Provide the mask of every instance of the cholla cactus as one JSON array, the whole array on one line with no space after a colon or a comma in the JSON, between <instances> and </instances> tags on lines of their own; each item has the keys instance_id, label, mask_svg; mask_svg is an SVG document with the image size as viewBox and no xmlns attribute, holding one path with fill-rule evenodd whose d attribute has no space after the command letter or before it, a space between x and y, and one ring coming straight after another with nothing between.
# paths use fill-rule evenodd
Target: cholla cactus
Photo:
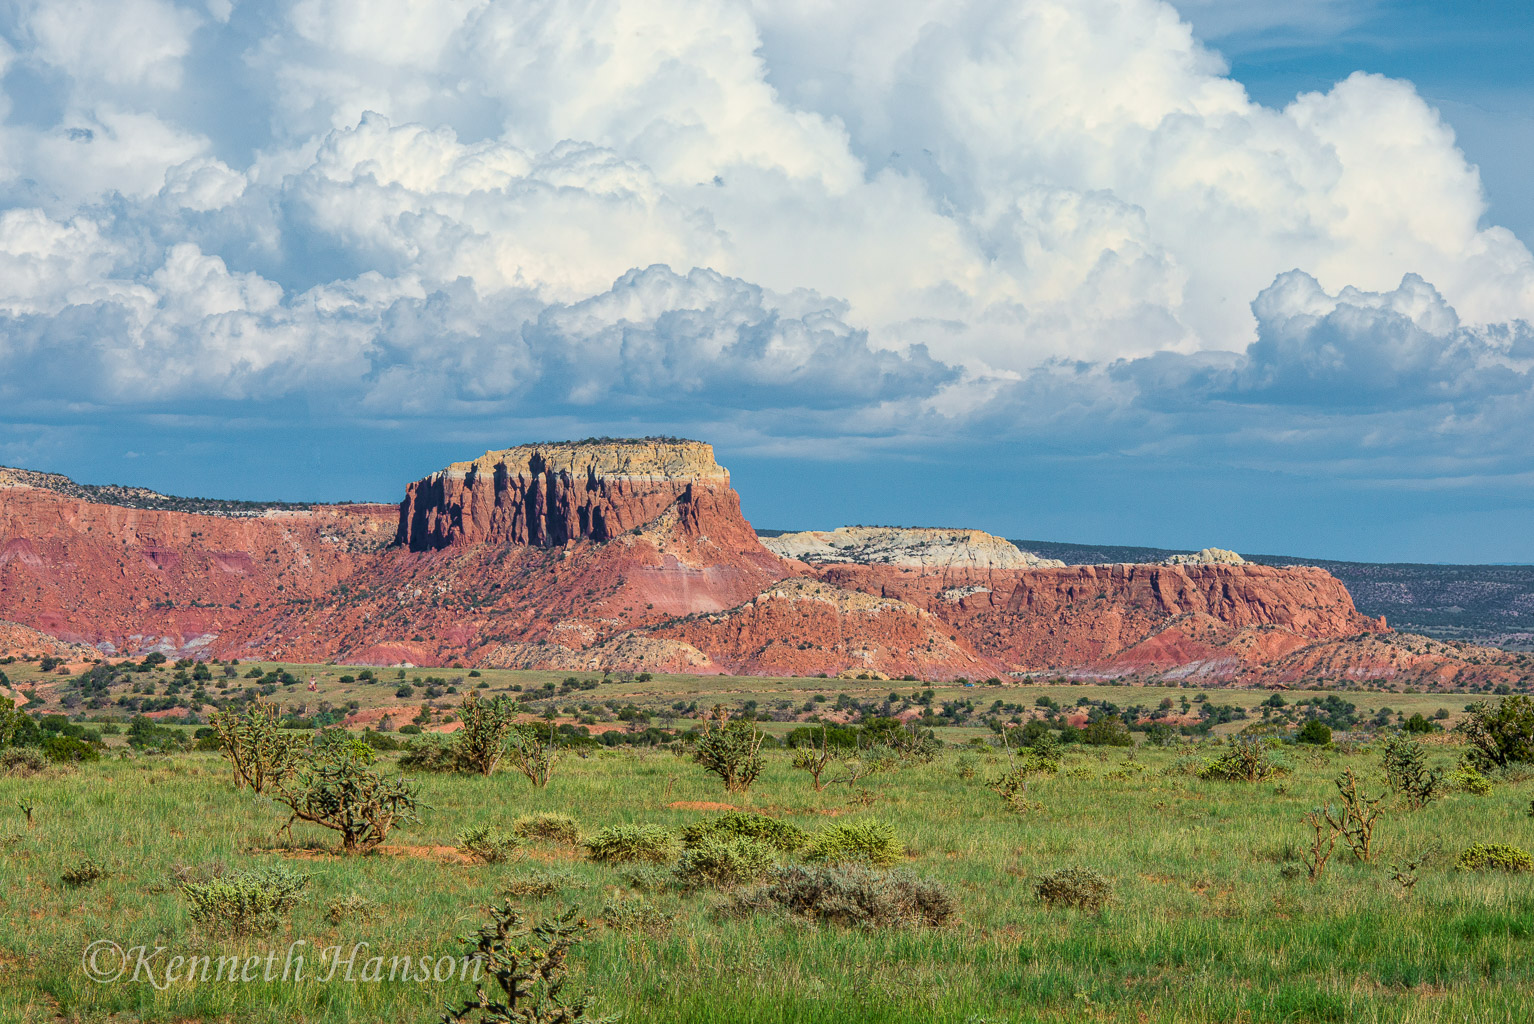
<instances>
[{"instance_id":1,"label":"cholla cactus","mask_svg":"<svg viewBox=\"0 0 1534 1024\"><path fill-rule=\"evenodd\" d=\"M442 1024L608 1024L617 1016L594 1018L587 1015L588 994L567 995L568 955L571 947L581 941L589 926L571 913L525 928L523 916L509 903L489 907L491 922L463 941L472 948L467 957L482 966L483 973L498 991L479 985L473 997L447 1010L440 1019Z\"/></svg>"}]
</instances>

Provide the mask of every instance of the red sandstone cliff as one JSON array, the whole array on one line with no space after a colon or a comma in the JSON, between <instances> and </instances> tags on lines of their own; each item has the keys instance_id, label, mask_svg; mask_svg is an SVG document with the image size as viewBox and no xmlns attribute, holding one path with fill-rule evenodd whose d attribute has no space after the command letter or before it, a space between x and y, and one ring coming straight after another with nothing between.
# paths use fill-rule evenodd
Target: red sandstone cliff
<instances>
[{"instance_id":1,"label":"red sandstone cliff","mask_svg":"<svg viewBox=\"0 0 1534 1024\"><path fill-rule=\"evenodd\" d=\"M416 551L480 544L523 544L554 547L575 540L605 541L649 521L679 500L691 501L694 490L733 495L727 471L717 464L710 445L687 441L642 441L589 444L530 445L488 453L473 462L457 463L410 485L401 506L396 543Z\"/></svg>"},{"instance_id":2,"label":"red sandstone cliff","mask_svg":"<svg viewBox=\"0 0 1534 1024\"><path fill-rule=\"evenodd\" d=\"M33 474L0 474L0 618L104 650L354 662L792 674L871 671L931 679L1065 673L1080 677L1157 675L1211 682L1285 682L1318 677L1383 677L1445 685L1514 679L1521 672L1485 652L1418 649L1357 612L1344 586L1321 569L1225 564L1041 567L1036 559L1003 557L969 531L920 531L921 558L901 556L898 531L864 531L855 544L821 544L814 567L767 551L741 513L738 496L707 444L647 441L517 447L451 466L410 486L400 506L320 506L213 515L166 510L176 500L133 489L93 490ZM822 548L872 551L876 564L830 561ZM929 550L950 534L968 545L962 559Z\"/></svg>"}]
</instances>

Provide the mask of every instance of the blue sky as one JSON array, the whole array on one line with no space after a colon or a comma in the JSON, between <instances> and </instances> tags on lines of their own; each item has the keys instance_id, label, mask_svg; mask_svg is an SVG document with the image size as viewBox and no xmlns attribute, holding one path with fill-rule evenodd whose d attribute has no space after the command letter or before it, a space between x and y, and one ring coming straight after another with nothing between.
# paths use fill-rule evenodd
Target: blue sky
<instances>
[{"instance_id":1,"label":"blue sky","mask_svg":"<svg viewBox=\"0 0 1534 1024\"><path fill-rule=\"evenodd\" d=\"M713 441L758 526L825 527L858 522L970 525L1017 537L1391 560L1534 561L1534 281L1530 51L1534 18L1511 3L1183 0L909 0L824 5L803 0L600 0L586 5L481 0L12 0L0 6L0 462L183 493L252 498L397 500L407 480L494 446L593 434L679 434Z\"/></svg>"}]
</instances>

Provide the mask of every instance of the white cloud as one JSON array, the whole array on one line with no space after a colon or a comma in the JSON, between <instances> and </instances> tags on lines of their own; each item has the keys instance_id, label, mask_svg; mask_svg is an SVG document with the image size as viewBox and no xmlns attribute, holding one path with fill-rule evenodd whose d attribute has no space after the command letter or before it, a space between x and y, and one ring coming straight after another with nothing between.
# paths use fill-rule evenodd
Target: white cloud
<instances>
[{"instance_id":1,"label":"white cloud","mask_svg":"<svg viewBox=\"0 0 1534 1024\"><path fill-rule=\"evenodd\" d=\"M166 0L34 0L22 3L17 16L31 36L35 56L79 78L94 78L109 86L144 84L163 89L173 88L182 82L182 60L190 50L191 36L202 20L196 13Z\"/></svg>"},{"instance_id":2,"label":"white cloud","mask_svg":"<svg viewBox=\"0 0 1534 1024\"><path fill-rule=\"evenodd\" d=\"M806 1L282 0L202 3L67 1L13 6L0 67L51 68L52 112L0 126L0 299L11 366L80 358L98 396L283 395L341 387L364 409L420 414L523 400L575 411L608 401L637 409L677 394L714 417L811 408L856 430L965 431L1001 410L1037 430L1052 416L1101 439L1131 420L1154 437L1205 429L1178 403L1178 387L1233 410L1306 405L1344 417L1336 395L1451 408L1459 431L1494 405L1503 424L1526 377L1524 320L1534 319L1534 259L1509 231L1484 224L1486 199L1450 128L1408 83L1359 74L1278 110L1256 105L1169 4L1155 0L906 0L828 5ZM251 93L229 88L234 58Z\"/></svg>"}]
</instances>

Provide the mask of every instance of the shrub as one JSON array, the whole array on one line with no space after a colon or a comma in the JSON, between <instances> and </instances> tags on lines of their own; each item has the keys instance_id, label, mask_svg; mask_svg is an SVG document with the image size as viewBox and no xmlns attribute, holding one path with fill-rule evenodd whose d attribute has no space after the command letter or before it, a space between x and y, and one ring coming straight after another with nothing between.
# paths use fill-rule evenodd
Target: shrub
<instances>
[{"instance_id":1,"label":"shrub","mask_svg":"<svg viewBox=\"0 0 1534 1024\"><path fill-rule=\"evenodd\" d=\"M1091 745L1125 747L1133 746L1134 742L1127 726L1120 717L1106 715L1082 728L1081 742Z\"/></svg>"},{"instance_id":2,"label":"shrub","mask_svg":"<svg viewBox=\"0 0 1534 1024\"><path fill-rule=\"evenodd\" d=\"M457 846L459 850L485 863L498 863L508 858L520 844L517 838L501 832L491 826L474 826L459 832L457 836Z\"/></svg>"},{"instance_id":3,"label":"shrub","mask_svg":"<svg viewBox=\"0 0 1534 1024\"><path fill-rule=\"evenodd\" d=\"M1318 719L1309 719L1296 732L1295 738L1297 742L1302 743L1323 746L1329 745L1332 740L1332 730L1327 724Z\"/></svg>"},{"instance_id":4,"label":"shrub","mask_svg":"<svg viewBox=\"0 0 1534 1024\"><path fill-rule=\"evenodd\" d=\"M513 833L520 838L542 838L573 845L579 843L579 827L576 819L567 814L555 812L542 812L518 817L513 825Z\"/></svg>"},{"instance_id":5,"label":"shrub","mask_svg":"<svg viewBox=\"0 0 1534 1024\"><path fill-rule=\"evenodd\" d=\"M38 749L27 747L14 747L0 751L0 774L16 776L29 776L46 770L49 764L48 758Z\"/></svg>"},{"instance_id":6,"label":"shrub","mask_svg":"<svg viewBox=\"0 0 1534 1024\"><path fill-rule=\"evenodd\" d=\"M230 762L235 778L236 789L248 785L257 793L261 793L269 786L282 784L297 770L301 760L303 743L300 738L286 735L278 727L279 711L278 705L252 701L242 710L228 708L214 713L209 720L217 734L223 756Z\"/></svg>"},{"instance_id":7,"label":"shrub","mask_svg":"<svg viewBox=\"0 0 1534 1024\"><path fill-rule=\"evenodd\" d=\"M951 894L939 883L903 871L879 872L860 866L796 866L777 869L766 885L739 895L722 909L729 913L746 913L777 908L796 915L845 926L870 928L909 925L939 926L951 920L957 906Z\"/></svg>"},{"instance_id":8,"label":"shrub","mask_svg":"<svg viewBox=\"0 0 1534 1024\"><path fill-rule=\"evenodd\" d=\"M61 875L61 879L65 884L75 887L86 885L105 877L106 872L102 866L89 859L84 859L79 862L65 869Z\"/></svg>"},{"instance_id":9,"label":"shrub","mask_svg":"<svg viewBox=\"0 0 1534 1024\"><path fill-rule=\"evenodd\" d=\"M1499 767L1518 762L1534 762L1534 697L1520 694L1506 697L1494 708L1486 701L1477 701L1468 708L1470 714L1459 726L1475 749L1473 755L1476 768Z\"/></svg>"},{"instance_id":10,"label":"shrub","mask_svg":"<svg viewBox=\"0 0 1534 1024\"><path fill-rule=\"evenodd\" d=\"M616 893L604 905L601 916L604 923L615 930L628 931L658 929L667 924L672 916L658 907L646 896Z\"/></svg>"},{"instance_id":11,"label":"shrub","mask_svg":"<svg viewBox=\"0 0 1534 1024\"><path fill-rule=\"evenodd\" d=\"M458 754L456 748L449 744L436 741L412 741L412 747L398 760L398 767L403 770L419 772L455 772L459 770Z\"/></svg>"},{"instance_id":12,"label":"shrub","mask_svg":"<svg viewBox=\"0 0 1534 1024\"><path fill-rule=\"evenodd\" d=\"M312 739L308 753L309 757L316 759L328 759L351 758L359 764L366 765L374 763L377 756L375 749L359 737L354 736L341 727L322 728Z\"/></svg>"},{"instance_id":13,"label":"shrub","mask_svg":"<svg viewBox=\"0 0 1534 1024\"><path fill-rule=\"evenodd\" d=\"M836 823L826 827L811 838L804 852L806 859L835 863L862 860L877 866L888 866L898 862L904 853L904 848L891 824L875 820Z\"/></svg>"},{"instance_id":14,"label":"shrub","mask_svg":"<svg viewBox=\"0 0 1534 1024\"><path fill-rule=\"evenodd\" d=\"M349 757L322 761L298 776L295 785L282 784L277 798L290 809L289 828L294 821L303 820L340 833L343 851L349 853L370 849L383 841L395 826L417 821L415 793L401 778L390 780Z\"/></svg>"},{"instance_id":15,"label":"shrub","mask_svg":"<svg viewBox=\"0 0 1534 1024\"><path fill-rule=\"evenodd\" d=\"M1382 765L1390 788L1404 797L1411 808L1421 808L1438 795L1444 783L1444 772L1427 768L1425 751L1420 743L1397 737L1387 741L1382 759Z\"/></svg>"},{"instance_id":16,"label":"shrub","mask_svg":"<svg viewBox=\"0 0 1534 1024\"><path fill-rule=\"evenodd\" d=\"M481 967L484 976L498 991L487 992L491 984L478 985L473 997L448 1008L440 1020L445 1024L466 1024L473 1019L485 1024L600 1024L586 1013L590 996L566 994L570 950L583 939L588 927L569 914L526 928L523 917L508 903L489 908L491 921L473 936L463 940L470 949L468 959Z\"/></svg>"},{"instance_id":17,"label":"shrub","mask_svg":"<svg viewBox=\"0 0 1534 1024\"><path fill-rule=\"evenodd\" d=\"M591 860L603 863L623 863L633 861L645 861L653 863L671 862L676 852L676 840L664 827L651 824L626 824L606 827L585 840L584 845Z\"/></svg>"},{"instance_id":18,"label":"shrub","mask_svg":"<svg viewBox=\"0 0 1534 1024\"><path fill-rule=\"evenodd\" d=\"M653 863L641 863L631 867L620 875L621 884L637 892L654 893L670 888L676 881L674 870L666 870Z\"/></svg>"},{"instance_id":19,"label":"shrub","mask_svg":"<svg viewBox=\"0 0 1534 1024\"><path fill-rule=\"evenodd\" d=\"M708 772L721 778L727 793L745 792L761 772L763 764L759 751L766 735L753 722L740 718L730 719L722 705L716 705L712 712L702 718L702 731L692 758Z\"/></svg>"},{"instance_id":20,"label":"shrub","mask_svg":"<svg viewBox=\"0 0 1534 1024\"><path fill-rule=\"evenodd\" d=\"M381 913L381 908L377 901L363 894L354 892L340 897L333 898L326 903L326 919L332 924L339 925L345 921L354 919L364 923L374 920Z\"/></svg>"},{"instance_id":21,"label":"shrub","mask_svg":"<svg viewBox=\"0 0 1534 1024\"><path fill-rule=\"evenodd\" d=\"M1223 756L1208 760L1198 772L1199 778L1232 781L1262 781L1287 773L1288 767L1275 757L1265 742L1255 738L1232 738L1230 751Z\"/></svg>"},{"instance_id":22,"label":"shrub","mask_svg":"<svg viewBox=\"0 0 1534 1024\"><path fill-rule=\"evenodd\" d=\"M486 775L491 774L505 753L509 736L520 708L517 703L503 696L484 702L472 689L463 699L458 713L462 726L454 740L457 768L461 771Z\"/></svg>"},{"instance_id":23,"label":"shrub","mask_svg":"<svg viewBox=\"0 0 1534 1024\"><path fill-rule=\"evenodd\" d=\"M1108 878L1089 868L1071 867L1052 872L1042 876L1034 886L1035 896L1047 906L1062 905L1095 912L1100 911L1113 901L1115 897L1113 884Z\"/></svg>"},{"instance_id":24,"label":"shrub","mask_svg":"<svg viewBox=\"0 0 1534 1024\"><path fill-rule=\"evenodd\" d=\"M1506 844L1491 844L1477 843L1466 849L1460 856L1457 863L1459 867L1468 870L1482 870L1493 869L1511 872L1521 872L1534 870L1534 857L1520 848Z\"/></svg>"},{"instance_id":25,"label":"shrub","mask_svg":"<svg viewBox=\"0 0 1534 1024\"><path fill-rule=\"evenodd\" d=\"M1358 860L1366 863L1372 860L1373 850L1372 846L1373 832L1379 819L1384 814L1379 805L1384 795L1371 798L1359 791L1357 778L1351 769L1345 769L1334 781L1343 803L1341 814L1334 814L1329 807L1323 812L1327 821L1339 836L1344 838Z\"/></svg>"},{"instance_id":26,"label":"shrub","mask_svg":"<svg viewBox=\"0 0 1534 1024\"><path fill-rule=\"evenodd\" d=\"M302 892L308 881L308 875L279 868L228 875L203 882L183 882L179 890L189 902L192 920L212 932L238 935L259 934L275 928L281 915L289 911L302 900Z\"/></svg>"},{"instance_id":27,"label":"shrub","mask_svg":"<svg viewBox=\"0 0 1534 1024\"><path fill-rule=\"evenodd\" d=\"M514 768L526 777L538 789L545 788L560 757L554 725L551 720L544 731L535 724L517 726L511 731L508 753Z\"/></svg>"},{"instance_id":28,"label":"shrub","mask_svg":"<svg viewBox=\"0 0 1534 1024\"><path fill-rule=\"evenodd\" d=\"M793 852L804 844L808 837L807 833L796 825L763 815L741 812L727 812L690 823L681 830L681 843L690 848L710 840L729 838L751 839L778 851Z\"/></svg>"},{"instance_id":29,"label":"shrub","mask_svg":"<svg viewBox=\"0 0 1534 1024\"><path fill-rule=\"evenodd\" d=\"M759 840L741 837L708 836L690 845L683 853L674 871L675 879L685 888L711 887L725 888L753 881L765 874L773 864L774 849Z\"/></svg>"},{"instance_id":30,"label":"shrub","mask_svg":"<svg viewBox=\"0 0 1534 1024\"><path fill-rule=\"evenodd\" d=\"M566 888L582 888L585 884L567 875L556 875L545 872L537 871L511 879L502 886L500 892L504 898L546 898L557 894Z\"/></svg>"},{"instance_id":31,"label":"shrub","mask_svg":"<svg viewBox=\"0 0 1534 1024\"><path fill-rule=\"evenodd\" d=\"M1468 794L1479 796L1489 795L1492 789L1492 783L1475 765L1466 760L1449 773L1448 782L1450 786Z\"/></svg>"}]
</instances>

